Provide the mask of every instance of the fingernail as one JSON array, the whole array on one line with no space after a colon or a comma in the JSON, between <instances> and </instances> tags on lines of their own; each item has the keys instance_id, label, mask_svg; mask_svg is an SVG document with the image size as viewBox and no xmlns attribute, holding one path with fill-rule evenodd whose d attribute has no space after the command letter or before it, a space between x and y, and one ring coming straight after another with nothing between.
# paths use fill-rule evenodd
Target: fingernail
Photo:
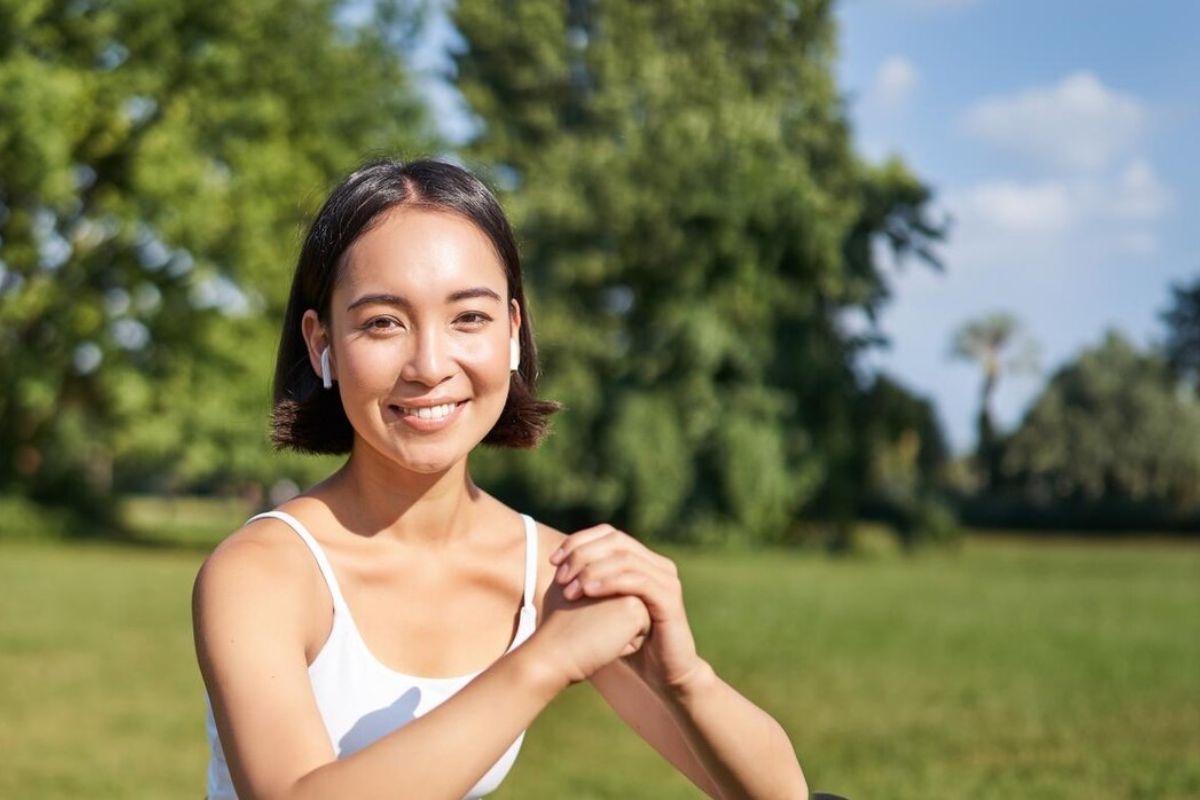
<instances>
[{"instance_id":1,"label":"fingernail","mask_svg":"<svg viewBox=\"0 0 1200 800\"><path fill-rule=\"evenodd\" d=\"M564 590L564 595L570 596L576 593L580 587L580 582L578 578L576 578L569 583Z\"/></svg>"},{"instance_id":2,"label":"fingernail","mask_svg":"<svg viewBox=\"0 0 1200 800\"><path fill-rule=\"evenodd\" d=\"M565 578L569 571L568 565L564 563L558 569L556 573L556 579L560 581Z\"/></svg>"},{"instance_id":3,"label":"fingernail","mask_svg":"<svg viewBox=\"0 0 1200 800\"><path fill-rule=\"evenodd\" d=\"M561 547L553 552L550 557L550 561L553 563L557 563L562 556L563 551Z\"/></svg>"}]
</instances>

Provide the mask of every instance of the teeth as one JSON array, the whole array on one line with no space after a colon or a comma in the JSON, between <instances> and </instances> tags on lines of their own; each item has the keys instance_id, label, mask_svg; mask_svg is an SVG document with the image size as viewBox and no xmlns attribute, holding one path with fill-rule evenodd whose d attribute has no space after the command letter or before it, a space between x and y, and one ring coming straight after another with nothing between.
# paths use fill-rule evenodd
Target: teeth
<instances>
[{"instance_id":1,"label":"teeth","mask_svg":"<svg viewBox=\"0 0 1200 800\"><path fill-rule=\"evenodd\" d=\"M435 420L444 418L450 414L456 406L455 402L438 406L418 408L401 408L402 413L406 415L415 415L421 419L430 419Z\"/></svg>"}]
</instances>

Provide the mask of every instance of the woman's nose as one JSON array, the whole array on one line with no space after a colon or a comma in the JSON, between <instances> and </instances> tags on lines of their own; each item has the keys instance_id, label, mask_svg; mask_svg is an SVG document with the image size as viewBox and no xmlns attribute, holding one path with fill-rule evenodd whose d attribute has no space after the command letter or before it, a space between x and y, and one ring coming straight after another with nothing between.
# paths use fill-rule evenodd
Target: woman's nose
<instances>
[{"instance_id":1,"label":"woman's nose","mask_svg":"<svg viewBox=\"0 0 1200 800\"><path fill-rule=\"evenodd\" d=\"M435 386L451 374L453 370L453 362L448 351L449 345L444 335L435 330L427 330L412 339L413 344L401 372L401 377L408 381L422 383L429 386Z\"/></svg>"}]
</instances>

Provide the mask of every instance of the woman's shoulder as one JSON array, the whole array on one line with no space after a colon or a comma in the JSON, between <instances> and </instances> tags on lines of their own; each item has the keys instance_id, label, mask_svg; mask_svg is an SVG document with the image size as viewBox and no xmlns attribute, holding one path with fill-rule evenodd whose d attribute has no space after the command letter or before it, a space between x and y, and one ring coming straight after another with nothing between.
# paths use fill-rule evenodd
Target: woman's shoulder
<instances>
[{"instance_id":1,"label":"woman's shoulder","mask_svg":"<svg viewBox=\"0 0 1200 800\"><path fill-rule=\"evenodd\" d=\"M292 527L278 517L260 517L246 521L224 538L209 555L208 561L227 562L249 562L252 566L262 562L261 566L268 569L286 568L288 560L298 562L305 553L306 547ZM277 511L287 511L282 505Z\"/></svg>"},{"instance_id":2,"label":"woman's shoulder","mask_svg":"<svg viewBox=\"0 0 1200 800\"><path fill-rule=\"evenodd\" d=\"M202 563L196 578L197 593L210 584L225 598L237 597L239 602L251 601L262 595L283 593L298 596L306 591L311 580L312 558L304 543L288 524L275 517L263 517L245 522L220 542Z\"/></svg>"},{"instance_id":3,"label":"woman's shoulder","mask_svg":"<svg viewBox=\"0 0 1200 800\"><path fill-rule=\"evenodd\" d=\"M312 582L322 580L303 542L280 519L263 518L246 522L221 541L200 566L192 590L192 618L197 657L209 696L228 715L231 704L243 703L250 693L258 693L260 676L270 675L273 687L301 687L319 631L320 610Z\"/></svg>"},{"instance_id":4,"label":"woman's shoulder","mask_svg":"<svg viewBox=\"0 0 1200 800\"><path fill-rule=\"evenodd\" d=\"M528 516L534 521L537 534L537 546L539 563L544 563L549 556L566 538L565 534L548 524L531 515L521 513L522 516ZM520 513L515 509L496 499L491 498L495 505L497 513L504 515Z\"/></svg>"}]
</instances>

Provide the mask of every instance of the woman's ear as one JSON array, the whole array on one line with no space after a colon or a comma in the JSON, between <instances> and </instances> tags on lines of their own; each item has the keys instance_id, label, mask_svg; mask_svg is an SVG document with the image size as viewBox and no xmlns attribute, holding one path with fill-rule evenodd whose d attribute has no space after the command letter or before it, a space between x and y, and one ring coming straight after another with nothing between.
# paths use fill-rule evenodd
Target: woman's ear
<instances>
[{"instance_id":1,"label":"woman's ear","mask_svg":"<svg viewBox=\"0 0 1200 800\"><path fill-rule=\"evenodd\" d=\"M315 310L309 309L304 312L301 322L302 334L306 342L310 365L318 377L322 377L322 352L330 346L328 335ZM330 363L330 371L333 372L333 355L332 350L327 357Z\"/></svg>"},{"instance_id":2,"label":"woman's ear","mask_svg":"<svg viewBox=\"0 0 1200 800\"><path fill-rule=\"evenodd\" d=\"M511 334L513 338L519 338L519 331L522 319L520 306L515 298L510 301L510 314Z\"/></svg>"}]
</instances>

